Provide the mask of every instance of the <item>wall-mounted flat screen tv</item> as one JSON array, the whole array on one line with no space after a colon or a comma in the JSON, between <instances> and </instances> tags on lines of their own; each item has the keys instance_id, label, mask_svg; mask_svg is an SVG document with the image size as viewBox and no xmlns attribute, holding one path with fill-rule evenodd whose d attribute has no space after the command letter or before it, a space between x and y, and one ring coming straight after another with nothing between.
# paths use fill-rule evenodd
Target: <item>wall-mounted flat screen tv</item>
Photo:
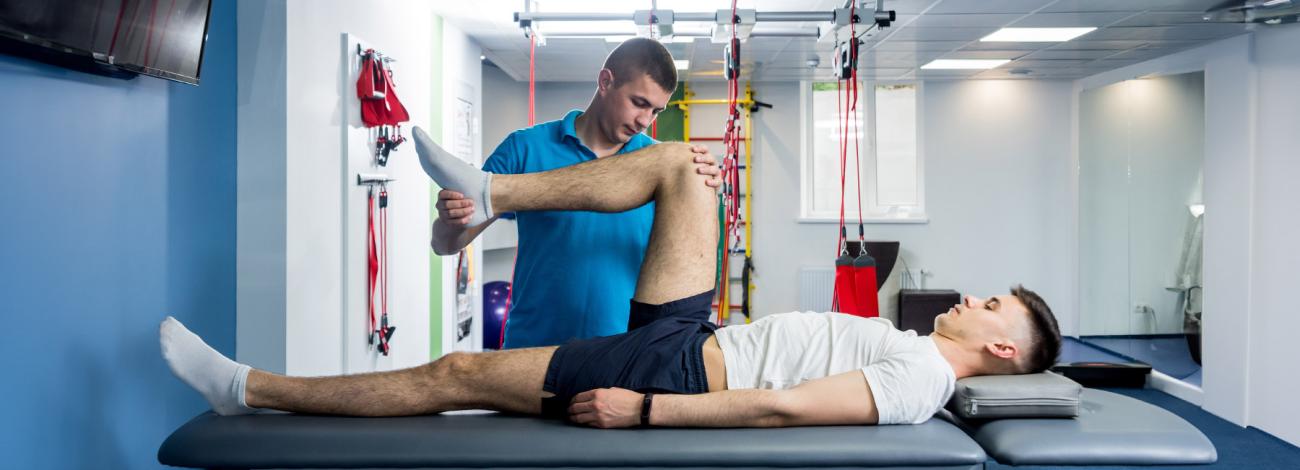
<instances>
[{"instance_id":1,"label":"wall-mounted flat screen tv","mask_svg":"<svg viewBox=\"0 0 1300 470\"><path fill-rule=\"evenodd\" d=\"M198 85L210 11L210 0L0 0L0 51L86 71L121 76L143 74Z\"/></svg>"}]
</instances>

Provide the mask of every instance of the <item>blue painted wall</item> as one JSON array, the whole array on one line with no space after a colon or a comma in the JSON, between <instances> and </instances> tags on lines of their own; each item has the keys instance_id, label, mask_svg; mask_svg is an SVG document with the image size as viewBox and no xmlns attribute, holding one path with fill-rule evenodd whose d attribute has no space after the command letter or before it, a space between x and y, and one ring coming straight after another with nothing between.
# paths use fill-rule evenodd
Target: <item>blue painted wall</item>
<instances>
[{"instance_id":1,"label":"blue painted wall","mask_svg":"<svg viewBox=\"0 0 1300 470\"><path fill-rule=\"evenodd\" d=\"M178 317L222 352L232 354L235 348L236 111L235 1L215 0L199 87L145 77L122 80L91 75L0 54L0 255L0 468L157 468L156 451L163 439L184 421L207 408L199 396L174 379L160 357L156 327L166 313Z\"/></svg>"}]
</instances>

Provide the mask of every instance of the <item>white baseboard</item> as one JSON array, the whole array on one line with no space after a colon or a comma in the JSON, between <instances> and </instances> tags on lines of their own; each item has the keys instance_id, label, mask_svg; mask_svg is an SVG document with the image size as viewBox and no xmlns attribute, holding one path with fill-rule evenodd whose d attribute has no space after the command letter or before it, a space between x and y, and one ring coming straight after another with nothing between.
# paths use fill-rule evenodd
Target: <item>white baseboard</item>
<instances>
[{"instance_id":1,"label":"white baseboard","mask_svg":"<svg viewBox=\"0 0 1300 470\"><path fill-rule=\"evenodd\" d=\"M1147 381L1147 387L1167 393L1197 406L1202 406L1203 396L1203 392L1200 387L1187 383L1153 369Z\"/></svg>"}]
</instances>

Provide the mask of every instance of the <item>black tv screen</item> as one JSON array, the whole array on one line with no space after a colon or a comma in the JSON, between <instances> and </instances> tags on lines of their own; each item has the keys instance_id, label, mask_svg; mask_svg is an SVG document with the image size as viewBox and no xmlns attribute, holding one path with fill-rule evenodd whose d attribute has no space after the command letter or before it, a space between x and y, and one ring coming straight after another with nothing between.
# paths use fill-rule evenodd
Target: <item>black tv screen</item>
<instances>
[{"instance_id":1,"label":"black tv screen","mask_svg":"<svg viewBox=\"0 0 1300 470\"><path fill-rule=\"evenodd\" d=\"M4 39L3 51L75 68L112 74L145 74L192 84L198 84L210 10L210 0L0 0L0 38Z\"/></svg>"}]
</instances>

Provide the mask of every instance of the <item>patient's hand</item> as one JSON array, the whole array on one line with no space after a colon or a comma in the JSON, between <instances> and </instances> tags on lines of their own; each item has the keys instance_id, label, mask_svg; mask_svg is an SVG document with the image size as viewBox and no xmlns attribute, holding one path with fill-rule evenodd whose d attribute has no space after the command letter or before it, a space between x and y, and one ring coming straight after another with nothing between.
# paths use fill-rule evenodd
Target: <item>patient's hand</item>
<instances>
[{"instance_id":1,"label":"patient's hand","mask_svg":"<svg viewBox=\"0 0 1300 470\"><path fill-rule=\"evenodd\" d=\"M569 408L570 420L576 423L599 428L620 428L638 426L640 422L640 414L644 394L620 388L605 388L592 390L578 394L573 399Z\"/></svg>"}]
</instances>

